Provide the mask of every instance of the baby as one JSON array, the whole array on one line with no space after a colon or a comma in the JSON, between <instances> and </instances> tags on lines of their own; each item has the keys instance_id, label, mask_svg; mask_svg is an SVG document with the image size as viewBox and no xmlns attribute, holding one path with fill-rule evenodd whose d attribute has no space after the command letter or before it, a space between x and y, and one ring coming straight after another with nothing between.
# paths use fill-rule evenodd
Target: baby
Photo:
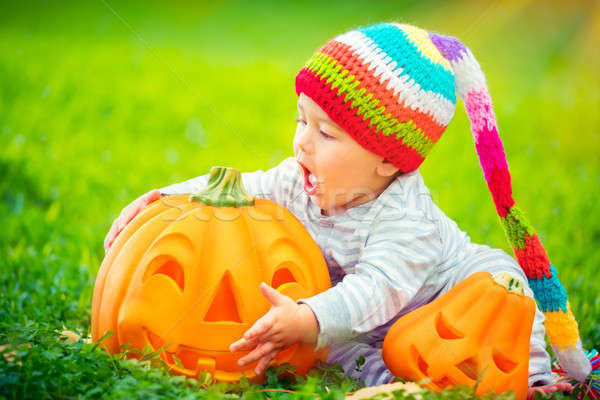
<instances>
[{"instance_id":1,"label":"baby","mask_svg":"<svg viewBox=\"0 0 600 400\"><path fill-rule=\"evenodd\" d=\"M507 272L522 281L527 295L534 297L528 279L545 314L537 308L530 343L529 381L530 393L572 389L568 383L553 384L549 354L545 351L544 322L556 317L553 312L576 324L566 305L566 296L538 239L512 200L510 178L483 72L469 49L453 37L438 35L407 24L379 23L343 33L321 47L295 77L299 118L293 143L294 155L270 170L241 174L245 188L254 196L268 198L287 208L301 221L321 249L330 272L332 287L323 293L295 302L264 283L259 288L273 306L229 350L250 352L238 361L241 366L258 361L255 372L262 373L278 352L299 341L316 344L317 349L330 345L328 362L341 364L346 374L371 385L393 382L394 377L383 363L381 346L389 327L401 316L433 300L476 271ZM463 100L470 120L475 144L494 202L520 263L503 251L474 243L432 201L418 168L452 119L457 95ZM125 208L108 233L105 242L106 251L123 228L144 206L164 195L189 193L205 186L209 175L203 176L149 192ZM562 362L585 378L588 366L576 331L570 337L550 335L551 343ZM549 281L562 288L557 298L545 283ZM358 371L356 360L363 355L365 362ZM561 327L553 320L554 329L561 334Z\"/></svg>"}]
</instances>

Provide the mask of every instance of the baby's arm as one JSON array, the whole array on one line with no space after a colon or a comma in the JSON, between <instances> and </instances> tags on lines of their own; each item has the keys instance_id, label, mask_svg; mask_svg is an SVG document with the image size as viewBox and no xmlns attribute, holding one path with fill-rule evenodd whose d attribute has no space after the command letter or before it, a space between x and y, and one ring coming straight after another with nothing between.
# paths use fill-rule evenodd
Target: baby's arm
<instances>
[{"instance_id":1,"label":"baby's arm","mask_svg":"<svg viewBox=\"0 0 600 400\"><path fill-rule=\"evenodd\" d=\"M123 209L118 217L113 222L104 240L105 253L107 252L118 235L133 218L143 209L149 204L161 198L161 193L157 190L152 190L139 197Z\"/></svg>"},{"instance_id":2,"label":"baby's arm","mask_svg":"<svg viewBox=\"0 0 600 400\"><path fill-rule=\"evenodd\" d=\"M317 349L370 330L392 318L416 291L424 279L434 268L440 255L440 243L435 226L419 217L405 218L403 223L399 223L397 217L374 223L364 250L354 273L348 275L335 287L310 298L300 300L296 303L281 294L277 295L286 299L287 308L279 307L272 299L273 307L246 332L243 338L230 347L231 351L253 350L240 360L242 366L260 359L256 372L260 374L279 351L298 341L298 337L304 337L303 342L317 343ZM261 290L268 299L267 285L262 285ZM279 292L270 289L274 294Z\"/></svg>"},{"instance_id":3,"label":"baby's arm","mask_svg":"<svg viewBox=\"0 0 600 400\"><path fill-rule=\"evenodd\" d=\"M573 391L573 387L570 383L566 382L558 382L558 383L549 385L530 387L529 386L527 400L533 400L535 397L535 392L539 392L543 394L548 394L557 391L567 392L571 393Z\"/></svg>"},{"instance_id":4,"label":"baby's arm","mask_svg":"<svg viewBox=\"0 0 600 400\"><path fill-rule=\"evenodd\" d=\"M418 212L409 211L377 216L378 220L372 223L369 234L354 272L345 275L342 281L326 291L309 298L299 300L299 302L308 304L317 318L320 328L317 343L317 349L351 338L370 331L392 319L412 298L428 277L435 272L442 256L442 245L436 225Z\"/></svg>"},{"instance_id":5,"label":"baby's arm","mask_svg":"<svg viewBox=\"0 0 600 400\"><path fill-rule=\"evenodd\" d=\"M260 375L267 367L270 361L282 350L298 342L315 344L318 333L318 324L312 311L306 304L298 304L291 299L266 284L262 282L260 289L262 293L272 305L269 311L257 321L253 325L244 335L241 339L230 345L230 351L235 352L251 350L249 354L239 359L238 364L243 366L260 360L254 371Z\"/></svg>"}]
</instances>

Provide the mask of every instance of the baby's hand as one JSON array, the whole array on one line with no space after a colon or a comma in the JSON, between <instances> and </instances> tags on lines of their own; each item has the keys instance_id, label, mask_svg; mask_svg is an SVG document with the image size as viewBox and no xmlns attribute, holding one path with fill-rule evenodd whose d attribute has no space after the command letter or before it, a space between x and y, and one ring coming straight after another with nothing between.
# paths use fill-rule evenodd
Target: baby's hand
<instances>
[{"instance_id":1,"label":"baby's hand","mask_svg":"<svg viewBox=\"0 0 600 400\"><path fill-rule=\"evenodd\" d=\"M243 338L230 345L230 352L253 350L248 354L239 359L238 364L243 366L260 360L254 371L259 375L265 370L272 359L281 351L298 342L315 343L318 332L318 323L311 309L305 304L297 304L290 298L280 293L275 289L265 283L261 283L260 288L263 295L272 303L272 307L264 316L257 320L253 326L245 332Z\"/></svg>"},{"instance_id":2,"label":"baby's hand","mask_svg":"<svg viewBox=\"0 0 600 400\"><path fill-rule=\"evenodd\" d=\"M546 394L551 393L557 391L567 392L571 393L573 389L572 385L566 382L560 382L555 384L543 386L531 387L528 389L528 393L527 400L533 400L536 392L541 392L539 393Z\"/></svg>"},{"instance_id":3,"label":"baby's hand","mask_svg":"<svg viewBox=\"0 0 600 400\"><path fill-rule=\"evenodd\" d=\"M151 190L151 191L139 197L123 209L120 214L115 220L105 238L104 243L105 253L107 253L110 247L118 235L133 218L147 205L161 198L161 194L159 190Z\"/></svg>"}]
</instances>

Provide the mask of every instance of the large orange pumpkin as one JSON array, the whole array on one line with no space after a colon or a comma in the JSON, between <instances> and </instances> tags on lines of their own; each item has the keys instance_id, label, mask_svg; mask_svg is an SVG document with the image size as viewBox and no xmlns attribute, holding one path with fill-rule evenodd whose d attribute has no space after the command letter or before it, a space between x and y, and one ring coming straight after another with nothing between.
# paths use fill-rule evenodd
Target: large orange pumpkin
<instances>
[{"instance_id":1,"label":"large orange pumpkin","mask_svg":"<svg viewBox=\"0 0 600 400\"><path fill-rule=\"evenodd\" d=\"M92 307L92 338L95 342L110 330L116 333L102 343L110 353L120 352L120 345L129 344L140 349L148 345L155 349L168 345L162 356L173 372L193 377L202 371L209 371L216 380L231 382L245 376L256 382L263 379L254 373L255 363L244 368L238 366L236 361L248 352L231 353L228 349L254 322L268 311L270 304L259 291L261 281L267 282L279 291L295 300L315 295L330 287L330 279L325 262L317 245L299 221L286 209L271 201L251 197L242 187L239 171L216 166L211 171L208 186L197 194L168 196L148 206L121 232L105 257L96 279ZM326 360L327 348L315 353L313 345L298 343L278 354L275 363L290 362L302 375L317 359Z\"/></svg>"},{"instance_id":2,"label":"large orange pumpkin","mask_svg":"<svg viewBox=\"0 0 600 400\"><path fill-rule=\"evenodd\" d=\"M432 302L403 316L394 323L385 337L382 350L384 361L394 375L411 381L431 380L425 386L434 391L440 391L450 386L465 384L473 388L478 379L476 394L482 394L492 390L498 393L513 389L518 399L527 399L529 349L530 339L535 311L534 300L524 295L521 283L507 274L499 274L493 278L488 272L480 272L472 275Z\"/></svg>"}]
</instances>

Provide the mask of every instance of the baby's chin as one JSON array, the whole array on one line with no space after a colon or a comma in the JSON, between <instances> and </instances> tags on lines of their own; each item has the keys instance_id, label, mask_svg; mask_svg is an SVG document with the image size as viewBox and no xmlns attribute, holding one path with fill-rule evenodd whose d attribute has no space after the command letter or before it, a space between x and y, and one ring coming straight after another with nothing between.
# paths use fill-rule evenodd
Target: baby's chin
<instances>
[{"instance_id":1,"label":"baby's chin","mask_svg":"<svg viewBox=\"0 0 600 400\"><path fill-rule=\"evenodd\" d=\"M318 192L317 193L310 195L312 194L306 194L308 195L311 202L322 210L326 210L330 207L329 206L325 200L323 194Z\"/></svg>"},{"instance_id":2,"label":"baby's chin","mask_svg":"<svg viewBox=\"0 0 600 400\"><path fill-rule=\"evenodd\" d=\"M314 195L309 195L311 202L321 209L321 214L327 216L331 216L339 214L345 212L346 208L342 205L332 203L325 201L324 196L318 193Z\"/></svg>"},{"instance_id":3,"label":"baby's chin","mask_svg":"<svg viewBox=\"0 0 600 400\"><path fill-rule=\"evenodd\" d=\"M327 204L326 203L322 197L322 194L318 193L312 194L308 194L309 198L310 198L311 202L317 206L322 209L327 208Z\"/></svg>"}]
</instances>

